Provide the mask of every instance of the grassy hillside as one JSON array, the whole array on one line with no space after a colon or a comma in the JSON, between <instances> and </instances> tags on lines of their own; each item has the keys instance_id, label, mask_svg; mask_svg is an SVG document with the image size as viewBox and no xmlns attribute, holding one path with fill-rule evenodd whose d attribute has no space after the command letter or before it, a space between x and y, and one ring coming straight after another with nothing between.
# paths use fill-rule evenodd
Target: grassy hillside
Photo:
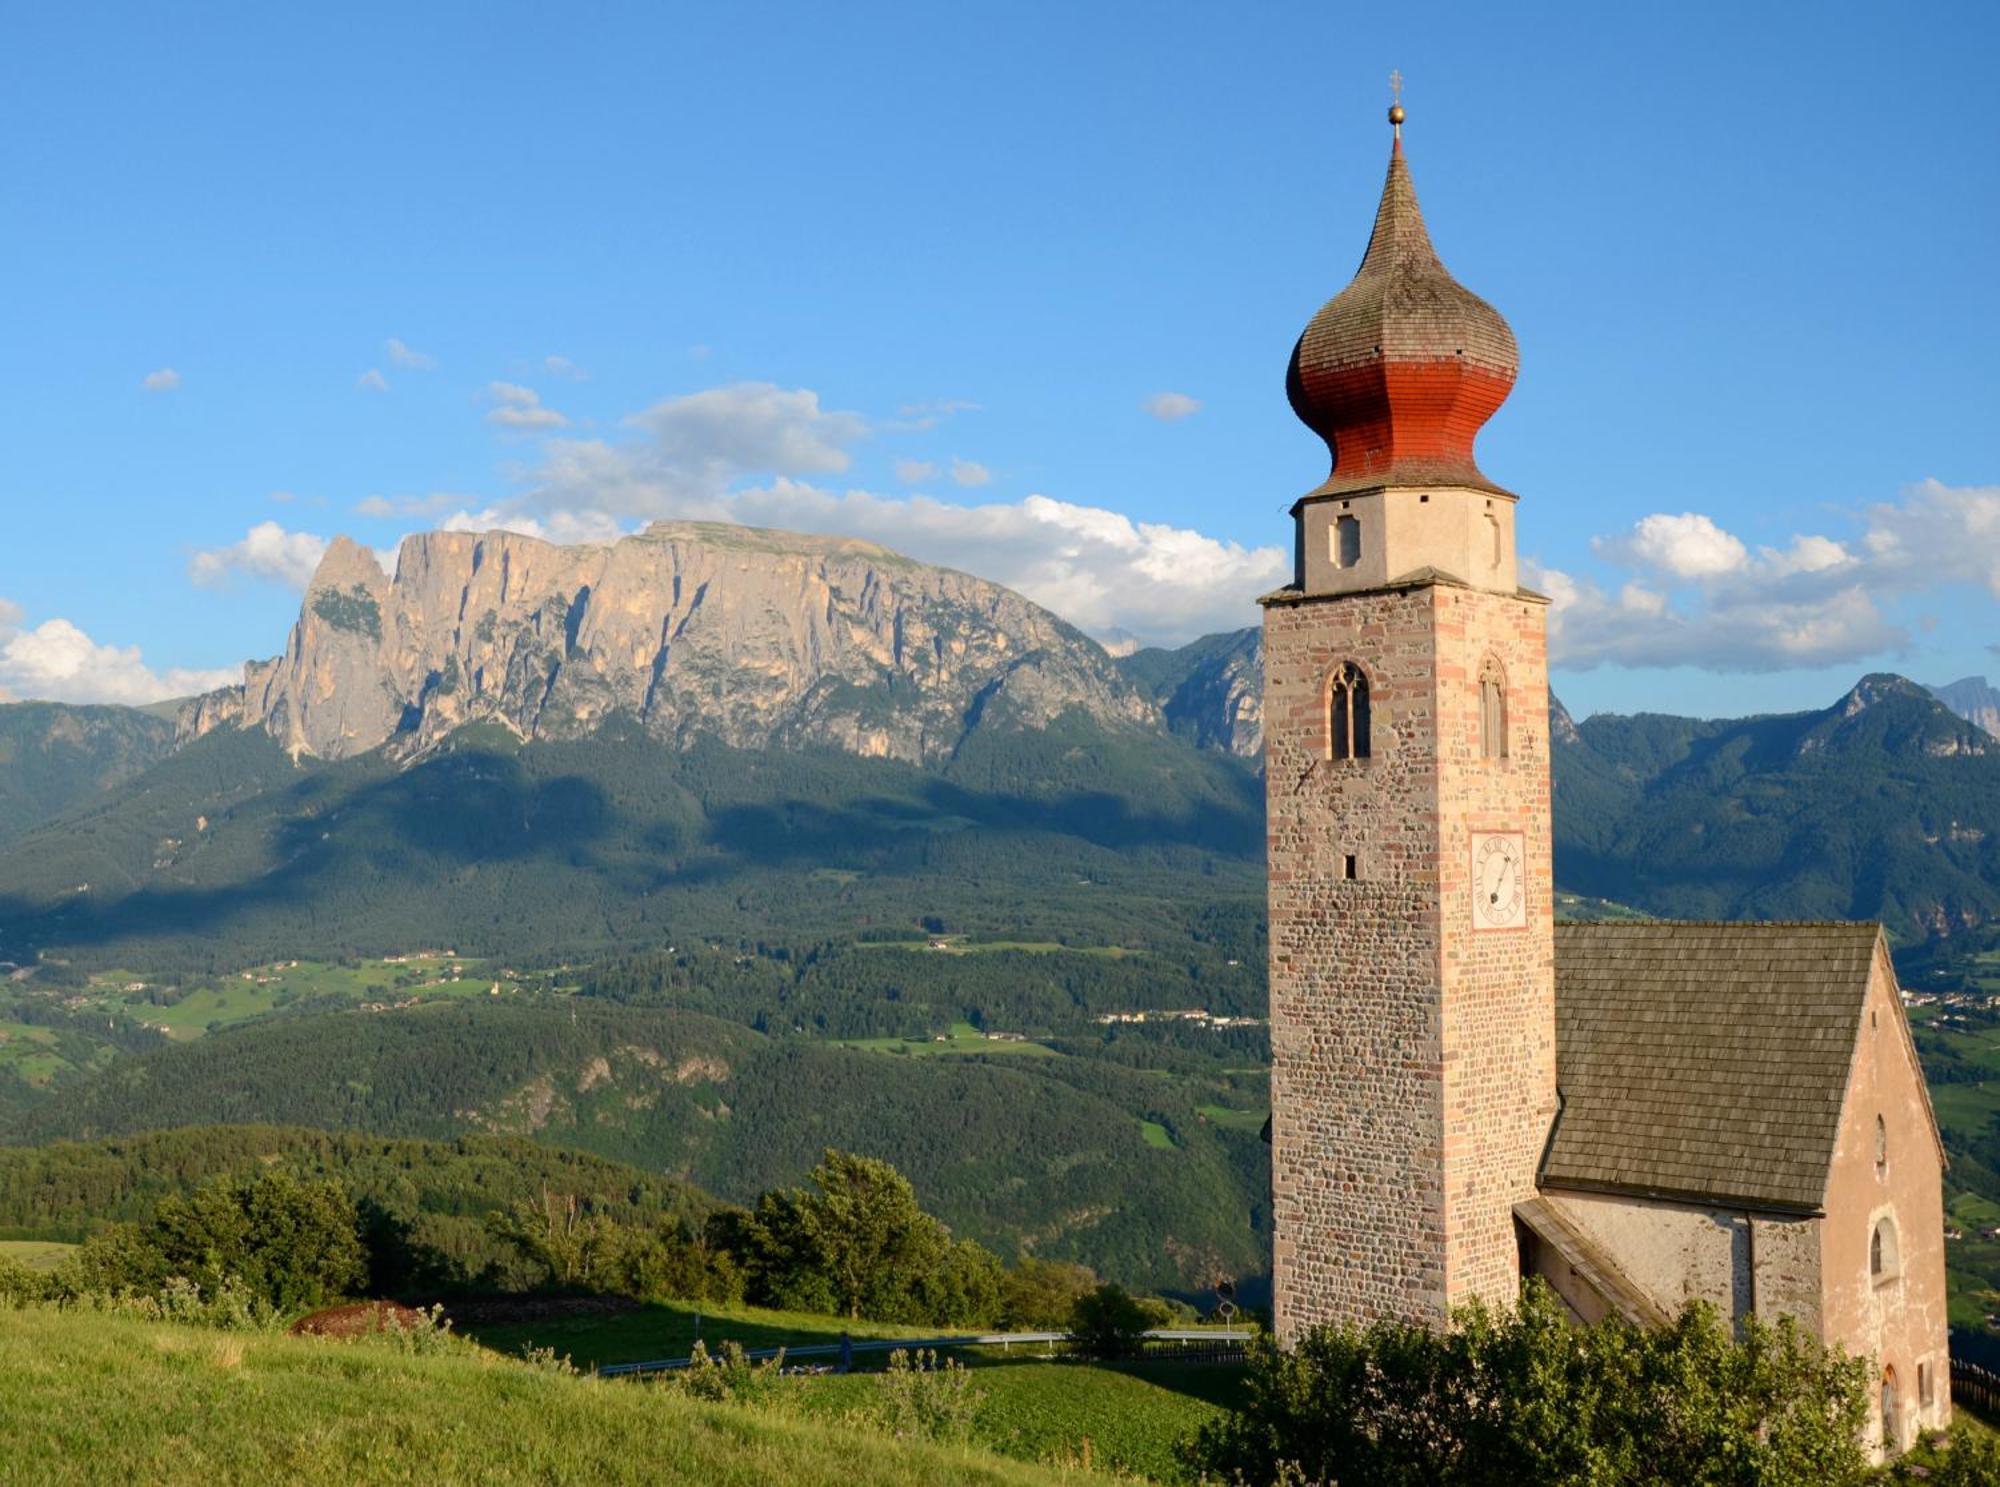
<instances>
[{"instance_id":1,"label":"grassy hillside","mask_svg":"<svg viewBox=\"0 0 2000 1487\"><path fill-rule=\"evenodd\" d=\"M389 1013L342 1013L256 1022L125 1059L92 1078L58 1090L0 1129L7 1141L87 1140L218 1121L266 1123L439 1140L469 1132L531 1137L678 1177L737 1202L798 1181L828 1145L885 1158L911 1177L924 1204L960 1232L999 1250L1077 1259L1131 1284L1194 1288L1263 1270L1266 1152L1248 1120L1218 1122L1205 1109L1260 1110L1261 1075L1165 1074L1067 1055L914 1057L761 1035L746 1026L688 1012L621 1006L579 997L435 1004ZM1168 1137L1149 1141L1148 1121Z\"/></svg>"},{"instance_id":2,"label":"grassy hillside","mask_svg":"<svg viewBox=\"0 0 2000 1487\"><path fill-rule=\"evenodd\" d=\"M752 939L930 922L1030 939L1157 937L1186 922L1196 902L1260 901L1261 795L1248 771L1169 739L1068 720L1039 733L977 733L942 772L822 750L743 752L710 745L676 752L619 723L588 740L521 747L497 728L466 729L443 751L400 771L376 755L334 765L295 765L265 736L231 730L208 736L143 776L0 852L0 955L36 949L89 964L211 970L286 958L388 953L450 940L466 952L546 962L692 938Z\"/></svg>"},{"instance_id":3,"label":"grassy hillside","mask_svg":"<svg viewBox=\"0 0 2000 1487\"><path fill-rule=\"evenodd\" d=\"M780 1415L690 1402L656 1388L566 1376L466 1350L419 1358L380 1345L223 1333L102 1316L32 1311L9 1314L0 1330L0 1475L21 1483L303 1484L483 1482L697 1483L750 1487L772 1482L847 1487L857 1484L1035 1484L1072 1480L1072 1475L1003 1460L978 1450L927 1446Z\"/></svg>"}]
</instances>

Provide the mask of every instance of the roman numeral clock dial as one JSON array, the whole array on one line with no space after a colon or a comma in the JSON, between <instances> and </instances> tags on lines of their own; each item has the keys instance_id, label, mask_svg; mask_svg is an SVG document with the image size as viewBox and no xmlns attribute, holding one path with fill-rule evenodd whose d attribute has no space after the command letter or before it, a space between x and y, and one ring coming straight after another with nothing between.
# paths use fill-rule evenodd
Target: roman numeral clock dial
<instances>
[{"instance_id":1,"label":"roman numeral clock dial","mask_svg":"<svg viewBox=\"0 0 2000 1487\"><path fill-rule=\"evenodd\" d=\"M1474 929L1501 930L1525 927L1527 921L1525 844L1522 832L1475 832L1471 834L1471 915Z\"/></svg>"}]
</instances>

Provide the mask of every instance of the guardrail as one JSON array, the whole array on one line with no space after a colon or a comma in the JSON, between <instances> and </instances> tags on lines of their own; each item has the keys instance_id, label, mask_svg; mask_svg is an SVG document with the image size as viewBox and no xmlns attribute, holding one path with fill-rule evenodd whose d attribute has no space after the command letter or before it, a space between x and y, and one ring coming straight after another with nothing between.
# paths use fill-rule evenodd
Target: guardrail
<instances>
[{"instance_id":1,"label":"guardrail","mask_svg":"<svg viewBox=\"0 0 2000 1487\"><path fill-rule=\"evenodd\" d=\"M845 1347L851 1355L922 1349L938 1351L953 1348L997 1346L1007 1350L1016 1345L1050 1345L1072 1341L1068 1332L1043 1331L944 1336L929 1338L857 1338L848 1343L813 1344L745 1350L744 1357L752 1361L764 1361L782 1354L787 1360L840 1357ZM1148 1343L1179 1343L1236 1344L1236 1352L1255 1335L1247 1329L1155 1329L1143 1334ZM632 1375L688 1368L691 1357L599 1365L594 1372L601 1376Z\"/></svg>"},{"instance_id":2,"label":"guardrail","mask_svg":"<svg viewBox=\"0 0 2000 1487\"><path fill-rule=\"evenodd\" d=\"M1950 1385L1953 1404L1964 1406L1989 1419L2000 1418L2000 1374L1955 1355L1950 1359Z\"/></svg>"}]
</instances>

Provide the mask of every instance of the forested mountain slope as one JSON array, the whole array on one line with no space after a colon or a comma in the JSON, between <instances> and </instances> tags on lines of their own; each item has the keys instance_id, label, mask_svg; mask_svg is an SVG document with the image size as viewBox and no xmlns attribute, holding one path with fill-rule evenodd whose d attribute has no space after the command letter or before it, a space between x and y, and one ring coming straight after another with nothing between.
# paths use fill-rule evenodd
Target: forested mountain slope
<instances>
[{"instance_id":1,"label":"forested mountain slope","mask_svg":"<svg viewBox=\"0 0 2000 1487\"><path fill-rule=\"evenodd\" d=\"M1228 1082L1176 1078L1059 1056L908 1057L763 1036L741 1025L690 1013L556 998L272 1019L126 1059L88 1081L66 1086L0 1129L0 1141L89 1140L212 1122L255 1122L438 1140L469 1132L535 1138L668 1174L737 1202L797 1181L828 1145L886 1158L910 1176L924 1202L960 1232L998 1250L1079 1259L1132 1284L1199 1287L1264 1266L1265 1152L1251 1120L1225 1127L1204 1117L1202 1107L1237 1096ZM1149 1141L1145 1120L1167 1135Z\"/></svg>"},{"instance_id":2,"label":"forested mountain slope","mask_svg":"<svg viewBox=\"0 0 2000 1487\"><path fill-rule=\"evenodd\" d=\"M26 960L39 951L96 963L208 970L290 957L387 952L448 943L472 953L548 961L708 936L733 940L831 933L921 921L1034 938L1150 936L1222 900L1260 899L1261 787L1241 766L1155 733L1106 728L1074 711L1035 731L975 733L938 769L860 758L839 749L739 750L708 741L677 749L620 717L585 739L522 744L498 727L467 728L408 765L380 751L336 763L294 762L263 732L225 728L188 745L147 774L0 851L0 958Z\"/></svg>"},{"instance_id":3,"label":"forested mountain slope","mask_svg":"<svg viewBox=\"0 0 2000 1487\"><path fill-rule=\"evenodd\" d=\"M84 804L104 791L137 775L170 753L175 735L174 723L152 712L119 706L79 706L44 702L0 703L0 842Z\"/></svg>"}]
</instances>

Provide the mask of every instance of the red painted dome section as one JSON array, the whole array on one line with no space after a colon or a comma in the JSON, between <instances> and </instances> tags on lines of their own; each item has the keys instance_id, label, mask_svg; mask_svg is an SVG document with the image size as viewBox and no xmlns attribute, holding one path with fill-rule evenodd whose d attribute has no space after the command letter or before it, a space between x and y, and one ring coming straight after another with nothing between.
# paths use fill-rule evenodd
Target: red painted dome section
<instances>
[{"instance_id":1,"label":"red painted dome section","mask_svg":"<svg viewBox=\"0 0 2000 1487\"><path fill-rule=\"evenodd\" d=\"M1333 457L1332 474L1313 494L1330 494L1390 485L1463 486L1506 494L1479 472L1472 450L1477 432L1506 399L1518 373L1518 349L1511 330L1498 311L1453 279L1432 248L1399 141L1395 146L1368 249L1351 284L1317 312L1293 351L1287 382L1288 397L1299 418L1326 440Z\"/></svg>"}]
</instances>

